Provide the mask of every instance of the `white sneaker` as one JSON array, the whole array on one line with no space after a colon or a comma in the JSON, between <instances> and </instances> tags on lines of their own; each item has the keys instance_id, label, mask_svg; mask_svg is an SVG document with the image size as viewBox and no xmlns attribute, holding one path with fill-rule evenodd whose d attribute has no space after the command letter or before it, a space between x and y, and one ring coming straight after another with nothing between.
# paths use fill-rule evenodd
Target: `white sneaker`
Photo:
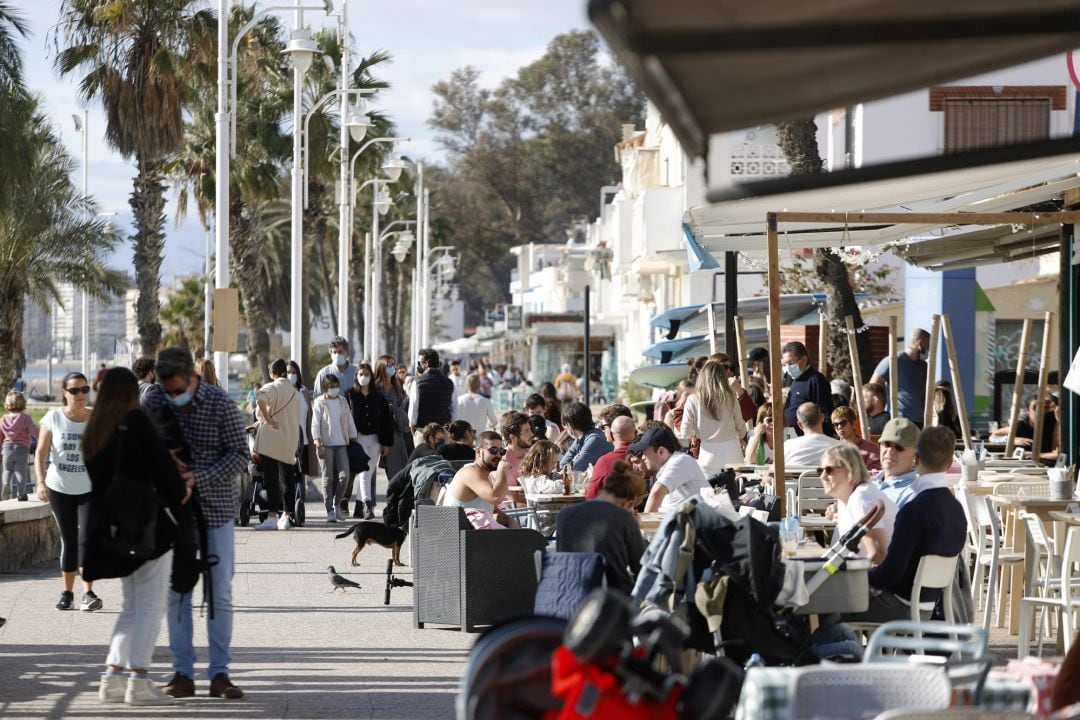
<instances>
[{"instance_id":1,"label":"white sneaker","mask_svg":"<svg viewBox=\"0 0 1080 720\"><path fill-rule=\"evenodd\" d=\"M284 513L278 516L277 525L278 530L289 530L292 526L290 521L288 515Z\"/></svg>"},{"instance_id":2,"label":"white sneaker","mask_svg":"<svg viewBox=\"0 0 1080 720\"><path fill-rule=\"evenodd\" d=\"M129 677L124 698L126 704L135 706L164 705L173 704L175 699L165 694L146 677Z\"/></svg>"},{"instance_id":3,"label":"white sneaker","mask_svg":"<svg viewBox=\"0 0 1080 720\"><path fill-rule=\"evenodd\" d=\"M326 521L329 523L337 523L337 513L332 509L327 511Z\"/></svg>"},{"instance_id":4,"label":"white sneaker","mask_svg":"<svg viewBox=\"0 0 1080 720\"><path fill-rule=\"evenodd\" d=\"M98 694L99 700L103 703L123 703L125 699L125 694L127 682L127 677L124 675L102 675L99 687Z\"/></svg>"},{"instance_id":5,"label":"white sneaker","mask_svg":"<svg viewBox=\"0 0 1080 720\"><path fill-rule=\"evenodd\" d=\"M335 520L339 522L344 522L348 519L346 517L339 507L335 509Z\"/></svg>"},{"instance_id":6,"label":"white sneaker","mask_svg":"<svg viewBox=\"0 0 1080 720\"><path fill-rule=\"evenodd\" d=\"M268 516L263 522L253 526L254 530L278 530L278 520Z\"/></svg>"}]
</instances>

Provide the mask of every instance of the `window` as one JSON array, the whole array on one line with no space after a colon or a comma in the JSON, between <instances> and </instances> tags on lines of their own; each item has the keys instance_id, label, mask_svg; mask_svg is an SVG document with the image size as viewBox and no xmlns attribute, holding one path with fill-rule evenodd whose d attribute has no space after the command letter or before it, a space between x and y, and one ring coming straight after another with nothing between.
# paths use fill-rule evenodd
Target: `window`
<instances>
[{"instance_id":1,"label":"window","mask_svg":"<svg viewBox=\"0 0 1080 720\"><path fill-rule=\"evenodd\" d=\"M1051 98L1026 98L1004 99L944 99L944 109L945 118L944 151L950 153L1049 139Z\"/></svg>"}]
</instances>

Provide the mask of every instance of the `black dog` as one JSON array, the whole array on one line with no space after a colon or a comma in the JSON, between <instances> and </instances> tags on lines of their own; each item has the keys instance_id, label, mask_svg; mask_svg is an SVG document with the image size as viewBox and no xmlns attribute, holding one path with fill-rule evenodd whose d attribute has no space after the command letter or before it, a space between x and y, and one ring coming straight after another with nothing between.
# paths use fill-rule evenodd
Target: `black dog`
<instances>
[{"instance_id":1,"label":"black dog","mask_svg":"<svg viewBox=\"0 0 1080 720\"><path fill-rule=\"evenodd\" d=\"M368 544L375 543L391 550L393 563L398 566L402 565L399 558L400 547L405 538L405 533L401 528L392 527L377 521L362 521L353 525L344 532L335 536L337 540L353 533L356 545L351 557L352 566L358 566L357 557L363 548Z\"/></svg>"}]
</instances>

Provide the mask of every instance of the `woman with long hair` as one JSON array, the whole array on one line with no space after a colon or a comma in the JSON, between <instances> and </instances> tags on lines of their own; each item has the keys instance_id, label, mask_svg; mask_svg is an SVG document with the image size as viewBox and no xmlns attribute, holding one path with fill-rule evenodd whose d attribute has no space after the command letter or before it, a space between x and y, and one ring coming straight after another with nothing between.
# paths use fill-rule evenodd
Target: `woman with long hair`
<instances>
[{"instance_id":1,"label":"woman with long hair","mask_svg":"<svg viewBox=\"0 0 1080 720\"><path fill-rule=\"evenodd\" d=\"M215 365L209 358L200 358L195 361L195 371L203 380L212 385L220 386Z\"/></svg>"},{"instance_id":2,"label":"woman with long hair","mask_svg":"<svg viewBox=\"0 0 1080 720\"><path fill-rule=\"evenodd\" d=\"M306 477L321 477L321 471L317 456L317 451L312 442L311 437L312 407L312 393L304 383L304 375L301 367L296 360L289 360L287 364L287 379L297 391L300 404L301 430L301 443L302 447L300 465L300 476L295 482L305 482L304 490L306 495ZM295 488L287 489L286 508L293 506L289 514L295 515Z\"/></svg>"},{"instance_id":3,"label":"woman with long hair","mask_svg":"<svg viewBox=\"0 0 1080 720\"><path fill-rule=\"evenodd\" d=\"M545 405L543 414L546 419L554 423L562 430L562 403L557 396L555 386L550 382L546 382L541 385L540 394L545 399Z\"/></svg>"},{"instance_id":4,"label":"woman with long hair","mask_svg":"<svg viewBox=\"0 0 1080 720\"><path fill-rule=\"evenodd\" d=\"M750 436L745 453L744 461L749 464L764 464L770 462L774 459L774 439L775 427L771 404L764 404L758 408L755 427Z\"/></svg>"},{"instance_id":5,"label":"woman with long hair","mask_svg":"<svg viewBox=\"0 0 1080 720\"><path fill-rule=\"evenodd\" d=\"M743 462L743 450L739 439L743 426L740 409L734 392L730 387L725 366L719 361L710 360L703 365L695 385L695 392L686 399L681 422L676 433L679 439L685 442L700 439L698 462L708 478L725 469L726 464L737 464Z\"/></svg>"},{"instance_id":6,"label":"woman with long hair","mask_svg":"<svg viewBox=\"0 0 1080 720\"><path fill-rule=\"evenodd\" d=\"M152 421L140 407L138 381L132 371L117 366L106 371L82 437L82 451L91 483L90 520L83 577L90 580L121 577L123 603L116 623L99 690L99 699L106 703L124 702L130 705L160 705L175 702L148 679L147 674L167 604L167 592L172 564L172 550L182 506L190 498L195 478L182 479L171 456L160 439ZM119 477L151 485L156 491L159 511L156 523L154 548L148 559L137 559L105 546L111 520L124 505L108 495L111 484Z\"/></svg>"},{"instance_id":7,"label":"woman with long hair","mask_svg":"<svg viewBox=\"0 0 1080 720\"><path fill-rule=\"evenodd\" d=\"M62 611L74 608L73 586L76 572L82 566L85 550L91 488L82 453L81 441L90 413L88 406L90 386L82 373L70 372L61 381L61 407L48 412L42 419L35 461L37 499L49 503L60 533L61 544L60 563L64 588L56 607ZM80 608L85 611L94 611L102 608L102 602L93 591L91 582L83 578L84 593Z\"/></svg>"},{"instance_id":8,"label":"woman with long hair","mask_svg":"<svg viewBox=\"0 0 1080 720\"><path fill-rule=\"evenodd\" d=\"M559 447L554 443L547 440L536 440L522 459L518 481L519 485L528 493L542 494L547 493L561 493L563 489L561 479L555 480L551 478L551 473L556 469L561 453Z\"/></svg>"},{"instance_id":9,"label":"woman with long hair","mask_svg":"<svg viewBox=\"0 0 1080 720\"><path fill-rule=\"evenodd\" d=\"M393 355L383 355L378 358L374 368L373 385L384 397L392 411L393 441L381 464L384 468L388 481L404 468L414 448L408 415L408 396L397 375L397 364Z\"/></svg>"},{"instance_id":10,"label":"woman with long hair","mask_svg":"<svg viewBox=\"0 0 1080 720\"><path fill-rule=\"evenodd\" d=\"M354 516L362 510L363 519L373 520L376 501L375 480L379 459L388 455L394 441L394 426L393 413L384 395L372 386L373 370L367 362L357 365L354 386L346 394L357 430L359 443L370 459L368 470L360 474L360 485L357 495ZM350 497L346 494L346 505Z\"/></svg>"}]
</instances>

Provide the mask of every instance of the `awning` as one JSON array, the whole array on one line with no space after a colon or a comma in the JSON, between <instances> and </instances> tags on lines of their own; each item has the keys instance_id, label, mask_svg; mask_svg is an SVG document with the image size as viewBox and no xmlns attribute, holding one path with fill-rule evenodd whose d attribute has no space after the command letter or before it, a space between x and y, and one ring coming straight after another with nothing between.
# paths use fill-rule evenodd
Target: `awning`
<instances>
[{"instance_id":1,"label":"awning","mask_svg":"<svg viewBox=\"0 0 1080 720\"><path fill-rule=\"evenodd\" d=\"M872 181L850 186L830 187L717 203L688 210L687 215L700 241L710 252L763 250L766 246L765 217L767 212L894 212L898 213L973 212L999 212L1028 208L1061 197L1067 189L1080 187L1080 144L1075 152L1049 158L1031 159ZM885 225L784 223L780 228L780 248L803 248L883 245L940 231L940 225ZM1015 235L1013 226L978 227L985 252L971 257L972 263L1008 260L995 239ZM968 226L965 233L977 230Z\"/></svg>"},{"instance_id":2,"label":"awning","mask_svg":"<svg viewBox=\"0 0 1080 720\"><path fill-rule=\"evenodd\" d=\"M661 364L668 363L677 358L685 356L687 350L699 345L703 342L708 346L708 340L704 334L688 337L661 341L650 346L641 353L648 358L659 360Z\"/></svg>"},{"instance_id":3,"label":"awning","mask_svg":"<svg viewBox=\"0 0 1080 720\"><path fill-rule=\"evenodd\" d=\"M1031 259L1042 255L1061 251L1060 227L1052 225L1037 225L1015 229L1011 226L998 226L986 228L975 228L936 238L918 238L890 249L893 253L913 264L928 269L944 271L1000 262Z\"/></svg>"},{"instance_id":4,"label":"awning","mask_svg":"<svg viewBox=\"0 0 1080 720\"><path fill-rule=\"evenodd\" d=\"M589 0L589 16L621 62L669 122L684 148L694 157L706 154L709 135L814 114L1011 66L1080 47L1080 0L813 0L666 0Z\"/></svg>"},{"instance_id":5,"label":"awning","mask_svg":"<svg viewBox=\"0 0 1080 720\"><path fill-rule=\"evenodd\" d=\"M708 322L707 303L670 309L653 317L649 323L655 327L668 330L668 339L673 338L678 332L707 333L709 329ZM809 313L816 307L825 302L825 294L786 294L780 296L780 323L785 324L792 324ZM738 299L737 312L748 328L760 322L763 326L768 313L768 296L753 296ZM718 334L723 337L726 303L717 302L713 304Z\"/></svg>"}]
</instances>

